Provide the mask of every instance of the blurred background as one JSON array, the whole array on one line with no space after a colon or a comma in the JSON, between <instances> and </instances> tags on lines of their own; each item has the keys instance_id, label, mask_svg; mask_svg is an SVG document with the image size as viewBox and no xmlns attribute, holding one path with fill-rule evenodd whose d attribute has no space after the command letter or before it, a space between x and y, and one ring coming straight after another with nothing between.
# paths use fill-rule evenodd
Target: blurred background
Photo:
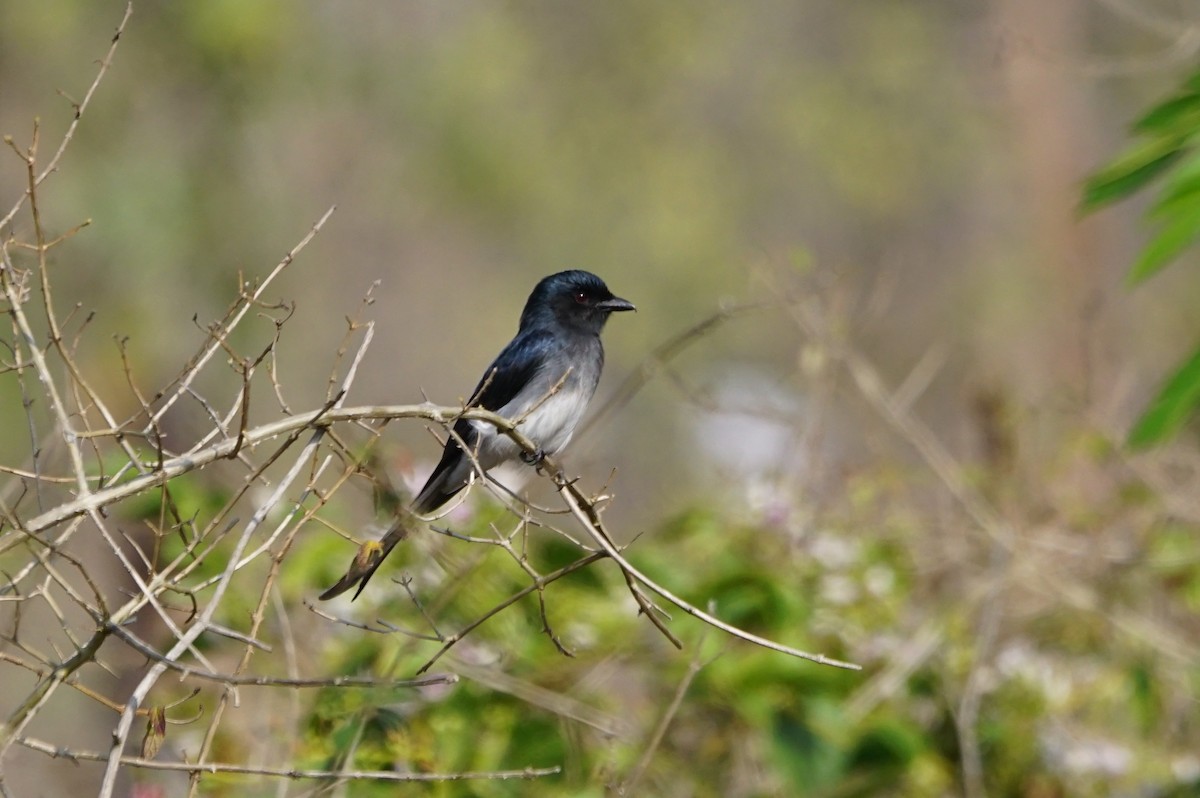
<instances>
[{"instance_id":1,"label":"blurred background","mask_svg":"<svg viewBox=\"0 0 1200 798\"><path fill-rule=\"evenodd\" d=\"M1136 200L1083 218L1078 210L1081 180L1125 145L1128 123L1187 76L1197 57L1195 6L1180 0L1009 0L518 3L229 0L142 2L59 172L46 184L43 217L52 233L92 224L53 254L59 305L99 311L81 345L99 388L134 410L112 337L128 336L143 385L161 385L175 375L246 279L265 274L331 204L333 218L267 295L297 307L280 347L279 377L293 409L318 406L346 323L374 282L375 338L349 404L459 401L512 332L528 291L541 276L569 267L593 270L640 311L611 321L599 407L655 348L722 309L755 302L696 339L576 441L567 464L617 494L606 515L618 536L666 564L696 554L783 593L804 593L802 630L784 612L762 630L813 636L869 671L768 699L744 721L761 739L748 759L676 739L650 794L669 794L670 774L701 759L726 779L714 794L851 794L864 719L884 713L901 794L1151 795L1200 783L1195 612L1199 596L1194 433L1164 452L1128 459L1119 441L1172 365L1195 344L1200 287L1194 268L1174 268L1131 292L1121 281L1145 236ZM44 142L57 144L125 6L122 1L7 2L0 27L0 130L25 147L37 116ZM420 425L395 425L387 437L395 468L419 479L439 452ZM962 488L980 494L1027 554L1017 567L958 500ZM1002 571L1010 600L988 627L976 600ZM966 694L983 701L983 743L953 725ZM725 583L696 574L660 573L700 603ZM0 184L7 208L25 185L21 161L0 155ZM632 704L650 718L674 688L638 680ZM917 630L937 629L935 644L898 672L888 671ZM839 732L805 748L792 721L816 717ZM1059 568L1079 582L1074 604L1052 590ZM689 723L694 734L727 710L715 699ZM1102 708L1093 705L1098 671L1111 677ZM871 374L899 407L870 399ZM858 717L828 720L856 696ZM1038 684L1001 699L1018 675ZM26 443L0 440L5 463ZM865 681L887 671L906 687ZM973 744L985 776L971 780ZM3 413L22 412L8 388Z\"/></svg>"},{"instance_id":2,"label":"blurred background","mask_svg":"<svg viewBox=\"0 0 1200 798\"><path fill-rule=\"evenodd\" d=\"M199 3L138 5L120 55L70 153L45 217L60 232L90 218L93 226L58 256L86 261L63 288L101 308L95 329L128 337L154 383L174 373L199 334L180 321L216 318L228 302L238 276L264 274L330 204L339 206L331 223L277 289L277 298L295 302L305 338L288 342L283 373L298 402L323 390L324 369L344 322L374 280L378 331L360 401L452 401L466 392L514 328L522 303L537 278L563 268L590 268L642 309L609 329L608 389L664 339L714 311L722 300L770 297L798 264L845 296L850 333L895 384L934 346L942 367L920 401L941 424L952 420L973 383L995 383L1044 409L1062 401L1124 423L1166 366L1190 345L1199 288L1184 269L1130 295L1118 283L1140 240L1128 207L1081 221L1076 212L1081 177L1122 146L1127 122L1175 83L1185 67L1158 25L1174 19L1172 3L1027 2L697 4L684 8L638 4L421 4L226 2ZM0 68L4 131L26 141L35 115L51 143L70 120L69 105L90 83L97 48L123 4L48 1L7 8ZM656 386L591 441L601 461L622 466L624 491L674 497L696 430L676 391ZM701 384L754 380L799 398L807 387L793 380L795 347L776 314L738 321L685 361ZM0 159L3 185L21 186L22 164Z\"/></svg>"}]
</instances>

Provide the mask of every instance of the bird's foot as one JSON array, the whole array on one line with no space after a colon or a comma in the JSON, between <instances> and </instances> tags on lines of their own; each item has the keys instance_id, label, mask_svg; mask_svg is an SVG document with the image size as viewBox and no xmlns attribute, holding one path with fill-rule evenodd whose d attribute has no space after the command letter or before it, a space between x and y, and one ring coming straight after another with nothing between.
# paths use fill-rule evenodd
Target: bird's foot
<instances>
[{"instance_id":1,"label":"bird's foot","mask_svg":"<svg viewBox=\"0 0 1200 798\"><path fill-rule=\"evenodd\" d=\"M524 463L531 466L540 466L547 454L540 448L532 453L526 452L522 452L520 456Z\"/></svg>"}]
</instances>

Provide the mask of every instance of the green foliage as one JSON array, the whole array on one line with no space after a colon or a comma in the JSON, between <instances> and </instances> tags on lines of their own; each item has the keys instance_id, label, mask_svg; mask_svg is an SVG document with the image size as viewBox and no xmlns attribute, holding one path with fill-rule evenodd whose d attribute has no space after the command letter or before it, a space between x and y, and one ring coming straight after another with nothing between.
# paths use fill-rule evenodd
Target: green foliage
<instances>
[{"instance_id":1,"label":"green foliage","mask_svg":"<svg viewBox=\"0 0 1200 798\"><path fill-rule=\"evenodd\" d=\"M714 598L717 615L764 635L836 656L854 656L844 646L862 628L877 647L881 636L895 635L855 673L815 666L713 635L681 615L671 625L687 644L682 654L668 647L621 597L624 586L615 568L603 561L546 587L550 622L576 656L561 657L542 633L536 597L531 595L475 630L449 657L484 661L476 668L503 675L507 687L499 692L467 670L462 683L442 691L322 690L308 707L303 759L316 767L391 768L439 772L563 765L561 775L527 782L442 783L428 787L431 796L598 795L626 779L693 658L703 663L644 774L641 794L723 796L739 789L759 794L864 798L958 793L959 784L958 688L972 668L985 667L990 674L977 726L989 794L1017 798L1035 791L1104 797L1112 786L1173 785L1168 766L1181 753L1171 720L1179 696L1171 681L1173 668L1135 642L1115 638L1104 616L1052 607L1026 623L1020 635L979 664L975 620L950 586L937 648L902 675L885 697L860 716L853 707L908 646L906 613L930 600L928 579L913 579L921 554L901 544L916 528L903 484L886 468L851 480L838 515L792 543L771 524L737 516L727 507L695 505L647 532L626 554L689 598ZM407 542L414 562L432 557L470 590L454 591L451 602L437 581L412 584L426 607L442 605L438 626L449 634L528 582L497 547L475 560L478 546L423 534ZM324 672L410 676L437 646L396 635L356 635L324 650ZM1174 525L1161 530L1147 556L1157 569L1142 582L1128 584L1129 600L1169 583L1181 611L1194 602L1200 580L1195 529ZM1073 772L1056 758L1057 745L1088 750L1089 733L1137 758L1120 776ZM373 594L388 622L419 631L422 617L383 574ZM530 534L529 563L544 573L571 560L572 547L556 536ZM577 704L626 724L614 737L580 721L563 707ZM456 531L487 538L498 517L481 512ZM1127 503L1116 499L1108 514L1143 513L1151 498L1131 491ZM351 783L351 796L390 795L388 785ZM1080 447L1077 456L1099 462L1113 459L1112 449ZM646 698L631 715L624 694L627 688ZM831 585L843 579L858 589L846 595ZM854 531L869 527L873 540L865 543ZM595 677L605 672L620 673L619 681ZM742 762L755 776L734 770Z\"/></svg>"},{"instance_id":2,"label":"green foliage","mask_svg":"<svg viewBox=\"0 0 1200 798\"><path fill-rule=\"evenodd\" d=\"M1139 144L1120 156L1107 166L1094 174L1086 183L1084 189L1084 209L1092 210L1114 201L1124 198L1142 188L1179 160L1184 154L1177 139L1171 137L1154 139ZM1147 275L1130 275L1135 280Z\"/></svg>"},{"instance_id":3,"label":"green foliage","mask_svg":"<svg viewBox=\"0 0 1200 798\"><path fill-rule=\"evenodd\" d=\"M1147 409L1137 421L1129 434L1129 443L1136 448L1146 448L1170 439L1181 429L1200 404L1200 346L1191 355L1166 382Z\"/></svg>"},{"instance_id":4,"label":"green foliage","mask_svg":"<svg viewBox=\"0 0 1200 798\"><path fill-rule=\"evenodd\" d=\"M1176 94L1152 108L1131 127L1139 141L1088 179L1083 190L1083 208L1090 211L1130 196L1159 181L1158 196L1147 213L1156 230L1128 273L1128 281L1132 286L1156 274L1200 240L1200 154L1197 150L1197 140L1200 136L1200 71L1191 76ZM1133 427L1127 440L1133 448L1146 448L1162 443L1175 436L1200 405L1200 346L1172 375Z\"/></svg>"}]
</instances>

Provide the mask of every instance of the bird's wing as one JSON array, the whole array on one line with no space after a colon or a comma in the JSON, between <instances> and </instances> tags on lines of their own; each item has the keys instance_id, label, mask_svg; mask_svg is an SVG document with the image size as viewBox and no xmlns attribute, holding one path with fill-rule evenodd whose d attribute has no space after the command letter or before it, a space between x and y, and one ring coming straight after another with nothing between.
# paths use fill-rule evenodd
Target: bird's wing
<instances>
[{"instance_id":1,"label":"bird's wing","mask_svg":"<svg viewBox=\"0 0 1200 798\"><path fill-rule=\"evenodd\" d=\"M495 411L505 407L533 380L549 355L553 353L557 345L556 337L548 330L526 330L518 334L502 351L488 368L470 397L469 406ZM447 441L440 460L415 500L413 507L416 512L425 514L441 506L463 488L470 473L471 466L454 435ZM478 434L473 423L460 419L454 426L454 432L471 448L476 444Z\"/></svg>"},{"instance_id":2,"label":"bird's wing","mask_svg":"<svg viewBox=\"0 0 1200 798\"><path fill-rule=\"evenodd\" d=\"M556 336L550 330L534 329L521 332L506 346L486 371L471 396L470 405L496 411L506 406L527 386L547 360L561 345Z\"/></svg>"}]
</instances>

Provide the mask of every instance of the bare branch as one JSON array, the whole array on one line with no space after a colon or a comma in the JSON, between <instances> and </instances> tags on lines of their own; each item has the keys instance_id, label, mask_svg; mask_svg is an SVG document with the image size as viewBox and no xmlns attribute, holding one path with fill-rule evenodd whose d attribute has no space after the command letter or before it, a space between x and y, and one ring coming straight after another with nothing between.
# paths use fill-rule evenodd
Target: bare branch
<instances>
[{"instance_id":1,"label":"bare branch","mask_svg":"<svg viewBox=\"0 0 1200 798\"><path fill-rule=\"evenodd\" d=\"M132 14L133 6L132 2L128 2L123 16L117 27L106 55L101 59L98 71L92 83L85 94L83 100L78 103L72 103L74 107L73 119L66 132L57 150L45 167L34 180L34 188L40 185L51 174L57 170L60 161L71 142L82 117L111 64L121 37ZM0 233L8 226L24 204L28 196L23 196L0 221Z\"/></svg>"},{"instance_id":2,"label":"bare branch","mask_svg":"<svg viewBox=\"0 0 1200 798\"><path fill-rule=\"evenodd\" d=\"M137 757L120 757L119 764L151 770L174 771L202 774L236 774L297 780L348 781L366 780L392 782L433 782L489 779L494 780L529 779L559 774L561 768L528 768L520 770L452 773L407 773L392 771L337 771L310 769L281 769L222 763L161 762ZM40 740L24 737L18 741L27 748L54 757L62 757L74 761L104 761L109 757L101 752L77 751L57 747Z\"/></svg>"}]
</instances>

